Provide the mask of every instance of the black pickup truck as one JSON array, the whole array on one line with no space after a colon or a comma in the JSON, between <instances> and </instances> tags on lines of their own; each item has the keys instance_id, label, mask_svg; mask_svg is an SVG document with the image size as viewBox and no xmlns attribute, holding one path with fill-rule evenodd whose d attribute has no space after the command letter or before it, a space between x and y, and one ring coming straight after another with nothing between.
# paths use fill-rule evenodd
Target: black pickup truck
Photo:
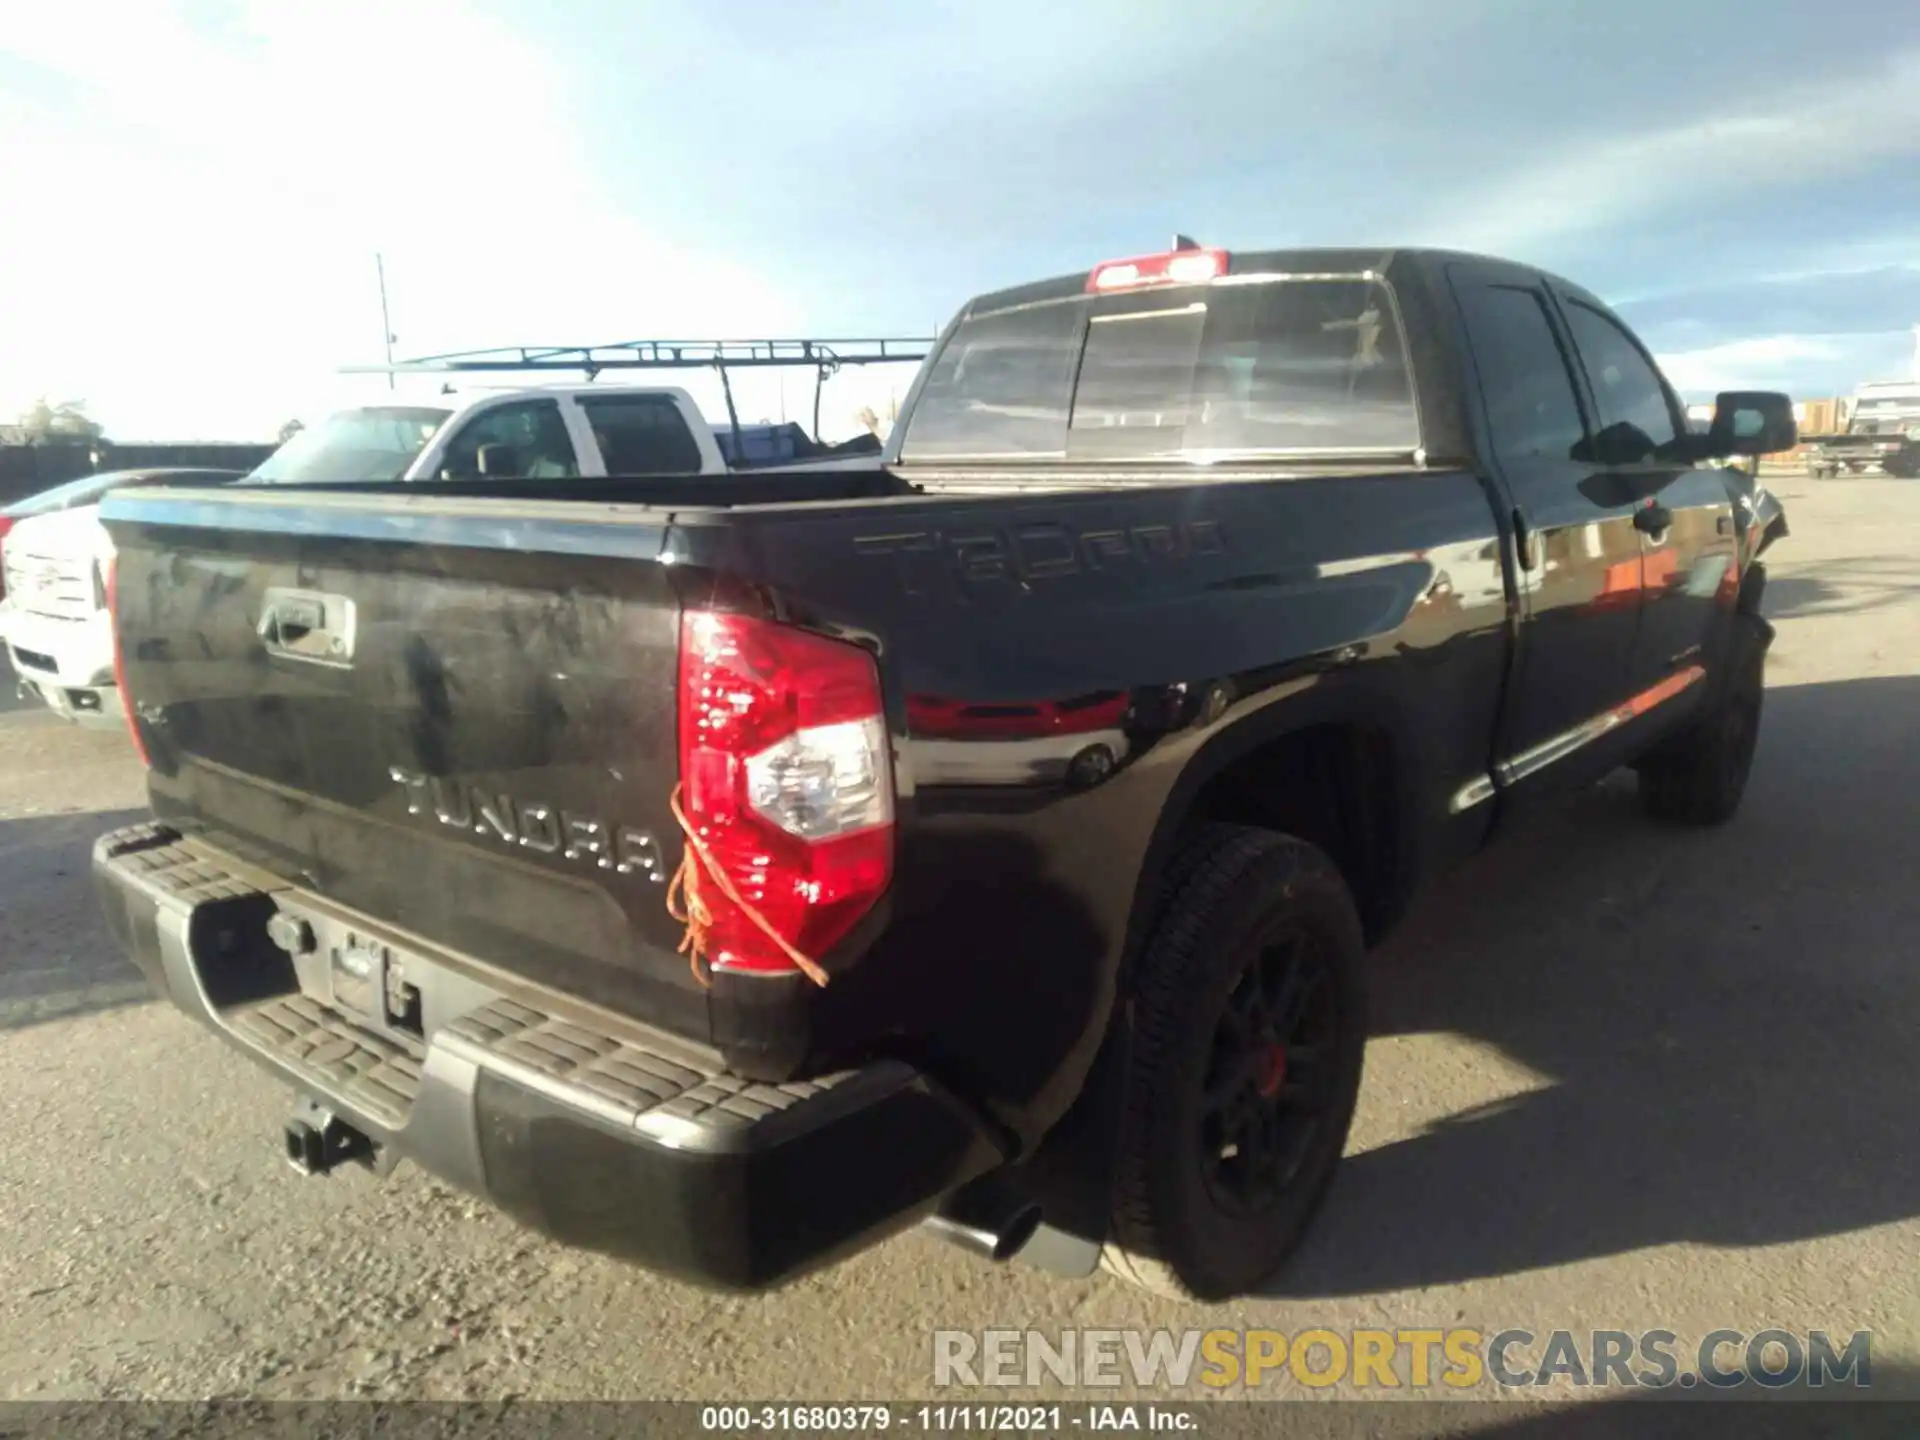
<instances>
[{"instance_id":1,"label":"black pickup truck","mask_svg":"<svg viewBox=\"0 0 1920 1440\"><path fill-rule=\"evenodd\" d=\"M1089 1275L1098 1264L1167 1293L1223 1297L1272 1273L1302 1235L1344 1149L1368 1035L1361 959L1427 882L1551 794L1629 764L1659 821L1712 825L1736 811L1754 752L1768 642L1757 555L1785 529L1773 498L1714 459L1786 449L1794 426L1784 395L1722 394L1712 432L1698 435L1642 345L1593 295L1533 268L1459 253L1179 249L976 298L941 336L879 461L752 475L145 489L108 497L120 678L156 818L100 840L93 866L112 930L161 992L295 1089L285 1151L306 1172L410 1158L555 1237L718 1286L761 1289L923 1221L981 1252Z\"/></svg>"}]
</instances>

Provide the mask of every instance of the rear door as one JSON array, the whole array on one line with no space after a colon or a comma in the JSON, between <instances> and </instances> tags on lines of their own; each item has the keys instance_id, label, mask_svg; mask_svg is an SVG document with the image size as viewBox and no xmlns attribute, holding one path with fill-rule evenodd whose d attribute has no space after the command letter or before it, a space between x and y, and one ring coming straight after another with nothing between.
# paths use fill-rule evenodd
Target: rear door
<instances>
[{"instance_id":1,"label":"rear door","mask_svg":"<svg viewBox=\"0 0 1920 1440\"><path fill-rule=\"evenodd\" d=\"M1737 585L1736 521L1725 475L1713 468L1695 468L1684 456L1685 415L1650 357L1622 323L1589 298L1574 293L1561 299L1599 421L1603 484L1635 507L1642 558L1643 600L1632 665L1634 692L1648 712L1663 706L1662 719L1681 713L1705 691L1693 686L1718 659L1718 645Z\"/></svg>"},{"instance_id":2,"label":"rear door","mask_svg":"<svg viewBox=\"0 0 1920 1440\"><path fill-rule=\"evenodd\" d=\"M702 472L705 459L680 405L669 395L613 395L601 396L579 395L574 401L588 425L608 475L631 476L690 474Z\"/></svg>"},{"instance_id":3,"label":"rear door","mask_svg":"<svg viewBox=\"0 0 1920 1440\"><path fill-rule=\"evenodd\" d=\"M439 463L438 475L450 479L468 479L480 476L479 455L482 447L494 447L494 454L511 458L512 466L507 475L526 478L563 478L581 475L580 457L559 403L551 397L496 404L469 415L448 438Z\"/></svg>"},{"instance_id":4,"label":"rear door","mask_svg":"<svg viewBox=\"0 0 1920 1440\"><path fill-rule=\"evenodd\" d=\"M1498 467L1515 502L1525 620L1497 761L1499 777L1525 791L1590 777L1612 763L1596 745L1607 715L1629 697L1640 607L1641 551L1631 498L1614 492L1589 453L1593 428L1576 380L1570 346L1543 285L1524 272L1465 265L1450 270L1478 377L1491 461Z\"/></svg>"}]
</instances>

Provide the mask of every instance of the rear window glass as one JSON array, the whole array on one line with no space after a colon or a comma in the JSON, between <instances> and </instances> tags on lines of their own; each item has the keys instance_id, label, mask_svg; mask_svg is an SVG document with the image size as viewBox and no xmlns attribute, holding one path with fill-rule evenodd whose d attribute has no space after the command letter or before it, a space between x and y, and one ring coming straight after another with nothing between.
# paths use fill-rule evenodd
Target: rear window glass
<instances>
[{"instance_id":1,"label":"rear window glass","mask_svg":"<svg viewBox=\"0 0 1920 1440\"><path fill-rule=\"evenodd\" d=\"M1381 282L1358 279L1260 281L1067 300L970 318L958 327L933 364L903 439L902 459L998 458L1147 459L1218 454L1413 450L1419 443L1417 416L1402 337L1388 293Z\"/></svg>"},{"instance_id":2,"label":"rear window glass","mask_svg":"<svg viewBox=\"0 0 1920 1440\"><path fill-rule=\"evenodd\" d=\"M610 475L625 476L696 473L702 469L701 451L676 403L666 397L580 397L579 403L592 428Z\"/></svg>"},{"instance_id":3,"label":"rear window glass","mask_svg":"<svg viewBox=\"0 0 1920 1440\"><path fill-rule=\"evenodd\" d=\"M985 315L963 322L940 352L912 414L902 457L965 455L1019 457L1062 453L1074 368L1081 340L1084 306L1068 301Z\"/></svg>"},{"instance_id":4,"label":"rear window glass","mask_svg":"<svg viewBox=\"0 0 1920 1440\"><path fill-rule=\"evenodd\" d=\"M1068 449L1074 453L1119 455L1177 450L1183 447L1193 382L1208 312L1207 305L1197 303L1178 307L1091 315L1068 426Z\"/></svg>"}]
</instances>

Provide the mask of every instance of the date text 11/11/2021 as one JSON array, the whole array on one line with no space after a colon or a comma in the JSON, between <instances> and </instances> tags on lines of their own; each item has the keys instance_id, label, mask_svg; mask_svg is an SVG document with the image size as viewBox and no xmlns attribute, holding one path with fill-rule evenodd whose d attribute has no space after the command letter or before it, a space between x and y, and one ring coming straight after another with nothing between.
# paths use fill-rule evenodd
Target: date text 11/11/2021
<instances>
[{"instance_id":1,"label":"date text 11/11/2021","mask_svg":"<svg viewBox=\"0 0 1920 1440\"><path fill-rule=\"evenodd\" d=\"M1198 1417L1185 1407L1150 1404L1048 1405L929 1404L914 1406L843 1404L775 1404L702 1407L700 1422L702 1432L734 1434L809 1431L856 1433L898 1431L1056 1434L1066 1430L1186 1432L1198 1430Z\"/></svg>"}]
</instances>

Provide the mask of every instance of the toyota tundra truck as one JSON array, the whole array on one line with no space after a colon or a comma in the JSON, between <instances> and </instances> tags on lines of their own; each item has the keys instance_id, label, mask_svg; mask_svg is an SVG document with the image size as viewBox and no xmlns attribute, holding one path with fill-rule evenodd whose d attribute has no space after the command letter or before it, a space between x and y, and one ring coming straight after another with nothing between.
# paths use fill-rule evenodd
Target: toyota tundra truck
<instances>
[{"instance_id":1,"label":"toyota tundra truck","mask_svg":"<svg viewBox=\"0 0 1920 1440\"><path fill-rule=\"evenodd\" d=\"M1553 795L1629 765L1655 822L1711 827L1735 815L1756 750L1768 642L1760 554L1786 530L1778 501L1717 459L1787 449L1795 431L1785 395L1727 392L1699 434L1644 346L1595 295L1524 264L1425 250L1231 251L1184 246L982 296L965 305L921 368L880 463L734 475L524 477L146 489L108 496L119 689L147 774L154 818L99 840L93 870L112 930L158 991L293 1090L284 1154L304 1173L414 1161L557 1239L725 1289L765 1289L922 1222L980 1254L1088 1276L1099 1267L1174 1296L1229 1297L1262 1282L1299 1243L1345 1148L1368 1034L1362 960L1433 880Z\"/></svg>"}]
</instances>

